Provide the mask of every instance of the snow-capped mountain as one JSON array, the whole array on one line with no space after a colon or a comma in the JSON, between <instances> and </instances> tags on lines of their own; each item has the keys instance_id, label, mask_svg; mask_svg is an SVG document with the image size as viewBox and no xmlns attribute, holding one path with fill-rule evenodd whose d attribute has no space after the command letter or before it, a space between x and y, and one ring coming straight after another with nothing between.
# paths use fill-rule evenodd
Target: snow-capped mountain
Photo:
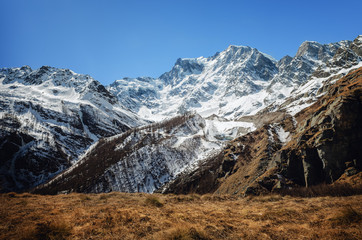
<instances>
[{"instance_id":1,"label":"snow-capped mountain","mask_svg":"<svg viewBox=\"0 0 362 240\"><path fill-rule=\"evenodd\" d=\"M90 77L67 70L44 67L34 71L27 67L0 70L1 91L0 140L1 167L0 171L5 191L26 189L44 182L59 172L65 171L35 191L47 193L66 191L99 192L105 191L152 192L188 169L200 166L214 152L220 152L226 142L253 131L263 125L289 118L296 126L294 115L312 104L323 95L325 90L339 78L361 65L361 35L353 41L345 41L329 44L320 44L316 42L303 42L294 58L287 56L278 61L254 48L233 46L209 58L178 59L173 68L156 79L145 77L119 79L106 88ZM283 129L276 125L276 132L283 133ZM235 157L232 151L228 156L231 160ZM248 146L237 146L246 151ZM265 134L269 135L269 129L265 128ZM150 125L148 120L157 122ZM283 139L287 141L286 132Z\"/></svg>"},{"instance_id":2,"label":"snow-capped mountain","mask_svg":"<svg viewBox=\"0 0 362 240\"><path fill-rule=\"evenodd\" d=\"M104 86L89 76L78 74L66 69L59 69L45 66L33 71L28 65L20 68L4 68L0 70L0 156L1 162L0 171L3 190L20 190L27 189L42 183L61 171L67 168L76 161L79 155L100 138L114 135L145 123L119 103L116 97L107 91Z\"/></svg>"},{"instance_id":3,"label":"snow-capped mountain","mask_svg":"<svg viewBox=\"0 0 362 240\"><path fill-rule=\"evenodd\" d=\"M298 186L310 186L321 183L343 182L348 177L357 178L360 173L362 164L360 147L362 141L360 124L361 120L362 54L362 36L359 36L347 46L341 45L330 58L320 64L307 80L293 90L288 98L276 101L253 116L243 116L239 120L253 122L258 129L243 136L230 141L216 157L200 162L200 166L191 170L184 171L175 179L158 191L169 193L190 193L188 192L244 195L249 194L258 194ZM314 54L306 54L316 56L317 51L321 57L321 52L315 50L319 43L312 43L303 47L297 55L303 53L308 47L312 46Z\"/></svg>"},{"instance_id":4,"label":"snow-capped mountain","mask_svg":"<svg viewBox=\"0 0 362 240\"><path fill-rule=\"evenodd\" d=\"M155 79L149 78L127 78L118 80L106 88L118 97L119 101L146 119L155 120L194 110L204 117L215 114L221 117L232 119L242 116L254 114L276 101L280 102L291 95L291 92L301 84L305 83L318 68L325 67L340 48L350 48L351 41L344 41L328 44L322 44L307 41L302 44L294 58L287 56L278 61L254 48L239 46L229 46L226 50L207 58L202 57L190 59L178 59L172 70Z\"/></svg>"}]
</instances>

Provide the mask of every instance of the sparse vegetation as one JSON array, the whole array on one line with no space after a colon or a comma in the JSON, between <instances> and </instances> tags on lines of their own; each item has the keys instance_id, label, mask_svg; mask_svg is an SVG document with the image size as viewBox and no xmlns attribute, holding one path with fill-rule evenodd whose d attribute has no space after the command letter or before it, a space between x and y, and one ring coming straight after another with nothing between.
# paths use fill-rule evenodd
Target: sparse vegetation
<instances>
[{"instance_id":1,"label":"sparse vegetation","mask_svg":"<svg viewBox=\"0 0 362 240\"><path fill-rule=\"evenodd\" d=\"M0 239L142 239L156 240L161 239L286 239L360 239L362 235L361 220L362 207L361 203L362 195L358 195L343 197L317 197L309 198L275 195L240 197L228 195L199 195L195 194L181 195L144 194L140 193L130 194L113 192L104 194L75 194L48 196L10 193L12 194L0 194Z\"/></svg>"}]
</instances>

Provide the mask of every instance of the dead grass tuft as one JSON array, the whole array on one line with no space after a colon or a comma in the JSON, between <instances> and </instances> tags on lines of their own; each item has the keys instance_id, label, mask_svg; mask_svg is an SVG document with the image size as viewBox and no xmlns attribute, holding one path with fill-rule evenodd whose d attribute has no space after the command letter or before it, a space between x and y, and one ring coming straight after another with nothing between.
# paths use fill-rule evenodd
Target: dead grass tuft
<instances>
[{"instance_id":1,"label":"dead grass tuft","mask_svg":"<svg viewBox=\"0 0 362 240\"><path fill-rule=\"evenodd\" d=\"M208 240L212 238L209 236L203 231L194 227L191 227L185 226L183 227L179 227L171 229L167 232L164 235L161 239L170 240Z\"/></svg>"},{"instance_id":2,"label":"dead grass tuft","mask_svg":"<svg viewBox=\"0 0 362 240\"><path fill-rule=\"evenodd\" d=\"M154 206L157 207L163 207L164 204L162 203L158 197L151 195L150 195L146 197L145 203L148 205Z\"/></svg>"},{"instance_id":3,"label":"dead grass tuft","mask_svg":"<svg viewBox=\"0 0 362 240\"><path fill-rule=\"evenodd\" d=\"M80 194L82 195L79 195L79 199L83 202L91 200L91 199L88 195L84 194Z\"/></svg>"}]
</instances>

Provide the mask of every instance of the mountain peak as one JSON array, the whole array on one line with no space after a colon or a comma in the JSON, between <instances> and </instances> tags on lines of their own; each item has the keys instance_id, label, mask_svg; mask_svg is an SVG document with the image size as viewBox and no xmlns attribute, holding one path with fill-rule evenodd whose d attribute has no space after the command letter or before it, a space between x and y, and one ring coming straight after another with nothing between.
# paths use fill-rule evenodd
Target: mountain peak
<instances>
[{"instance_id":1,"label":"mountain peak","mask_svg":"<svg viewBox=\"0 0 362 240\"><path fill-rule=\"evenodd\" d=\"M27 71L32 71L31 67L27 65L25 65L21 67L20 70Z\"/></svg>"},{"instance_id":2,"label":"mountain peak","mask_svg":"<svg viewBox=\"0 0 362 240\"><path fill-rule=\"evenodd\" d=\"M236 45L229 45L227 49L225 50L229 50L242 49L246 49L250 50L254 48L248 47L250 46Z\"/></svg>"},{"instance_id":3,"label":"mountain peak","mask_svg":"<svg viewBox=\"0 0 362 240\"><path fill-rule=\"evenodd\" d=\"M304 41L300 46L298 49L297 54L296 52L296 57L308 57L313 56L311 57L316 58L319 50L322 46L320 43L313 41Z\"/></svg>"}]
</instances>

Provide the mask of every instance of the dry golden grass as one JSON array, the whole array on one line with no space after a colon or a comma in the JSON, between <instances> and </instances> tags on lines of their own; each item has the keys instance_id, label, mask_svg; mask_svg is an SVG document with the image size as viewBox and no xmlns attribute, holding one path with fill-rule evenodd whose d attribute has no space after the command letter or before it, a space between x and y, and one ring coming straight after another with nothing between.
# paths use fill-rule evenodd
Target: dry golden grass
<instances>
[{"instance_id":1,"label":"dry golden grass","mask_svg":"<svg viewBox=\"0 0 362 240\"><path fill-rule=\"evenodd\" d=\"M327 197L305 198L275 195L255 197L238 198L229 196L197 195L160 195L115 193L101 194L76 194L49 196L10 193L0 195L0 239L362 239L362 215L362 195L343 197Z\"/></svg>"}]
</instances>

